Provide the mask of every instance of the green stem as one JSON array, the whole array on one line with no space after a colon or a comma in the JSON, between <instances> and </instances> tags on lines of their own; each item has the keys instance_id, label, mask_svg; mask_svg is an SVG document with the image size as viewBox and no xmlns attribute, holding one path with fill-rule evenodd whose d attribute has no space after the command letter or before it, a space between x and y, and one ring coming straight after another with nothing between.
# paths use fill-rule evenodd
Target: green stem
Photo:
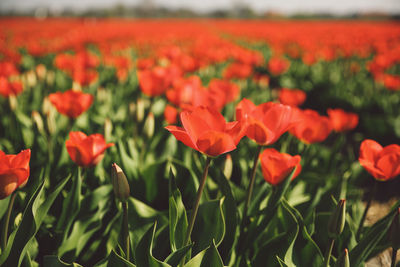
<instances>
[{"instance_id":1,"label":"green stem","mask_svg":"<svg viewBox=\"0 0 400 267\"><path fill-rule=\"evenodd\" d=\"M326 267L329 267L329 263L330 259L334 244L335 240L333 237L330 242L330 245L327 251L326 252L324 260L324 265L322 266Z\"/></svg>"},{"instance_id":2,"label":"green stem","mask_svg":"<svg viewBox=\"0 0 400 267\"><path fill-rule=\"evenodd\" d=\"M373 188L368 199L366 207L363 214L360 222L358 228L356 235L356 240L359 240L360 236L366 216L371 205L372 201L372 200L374 197L377 185L377 181L375 179L374 182Z\"/></svg>"},{"instance_id":3,"label":"green stem","mask_svg":"<svg viewBox=\"0 0 400 267\"><path fill-rule=\"evenodd\" d=\"M395 267L396 266L396 262L397 252L398 249L393 247L392 250L392 256L391 267Z\"/></svg>"},{"instance_id":4,"label":"green stem","mask_svg":"<svg viewBox=\"0 0 400 267\"><path fill-rule=\"evenodd\" d=\"M6 215L3 227L3 233L1 239L2 237L1 247L3 253L5 249L7 244L8 234L8 228L11 215L11 213L16 195L16 192L13 192L10 199Z\"/></svg>"},{"instance_id":5,"label":"green stem","mask_svg":"<svg viewBox=\"0 0 400 267\"><path fill-rule=\"evenodd\" d=\"M206 180L208 172L209 164L210 166L211 158L207 157L200 184L198 189L196 198L190 218L188 228L186 234L184 245L185 246L189 244L189 242L191 234L197 214L203 190L204 190Z\"/></svg>"},{"instance_id":6,"label":"green stem","mask_svg":"<svg viewBox=\"0 0 400 267\"><path fill-rule=\"evenodd\" d=\"M124 243L126 251L125 250L126 260L129 261L130 255L130 241L129 234L128 215L128 207L127 202L122 202L123 212L123 228L122 230Z\"/></svg>"},{"instance_id":7,"label":"green stem","mask_svg":"<svg viewBox=\"0 0 400 267\"><path fill-rule=\"evenodd\" d=\"M253 162L253 165L250 176L250 182L247 193L246 200L243 212L242 226L244 226L245 221L247 217L247 214L248 210L252 195L255 180L255 176L258 162L259 158L259 155L261 151L262 146L260 144L257 148Z\"/></svg>"}]
</instances>

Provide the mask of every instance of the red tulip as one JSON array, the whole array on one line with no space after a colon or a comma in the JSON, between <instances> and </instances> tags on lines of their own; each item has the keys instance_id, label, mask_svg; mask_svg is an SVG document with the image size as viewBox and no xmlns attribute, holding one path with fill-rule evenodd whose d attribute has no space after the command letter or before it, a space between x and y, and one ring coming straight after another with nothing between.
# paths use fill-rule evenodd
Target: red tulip
<instances>
[{"instance_id":1,"label":"red tulip","mask_svg":"<svg viewBox=\"0 0 400 267\"><path fill-rule=\"evenodd\" d=\"M23 88L21 83L17 81L10 82L6 77L4 77L0 76L0 95L5 96L3 97L8 97L11 95L17 95L22 92Z\"/></svg>"},{"instance_id":2,"label":"red tulip","mask_svg":"<svg viewBox=\"0 0 400 267\"><path fill-rule=\"evenodd\" d=\"M279 102L286 105L293 106L299 106L304 103L304 102L306 99L306 94L304 91L297 89L292 89L282 88L279 92Z\"/></svg>"},{"instance_id":3,"label":"red tulip","mask_svg":"<svg viewBox=\"0 0 400 267\"><path fill-rule=\"evenodd\" d=\"M256 106L249 100L244 98L236 107L236 119L243 122L245 128L244 132L246 136L258 143L260 145L268 145L277 141L279 137L287 131L298 122L297 116L295 110L288 106L271 102L269 102Z\"/></svg>"},{"instance_id":4,"label":"red tulip","mask_svg":"<svg viewBox=\"0 0 400 267\"><path fill-rule=\"evenodd\" d=\"M259 157L261 163L262 171L265 180L270 184L275 186L279 184L285 180L285 179L293 170L296 166L296 170L292 178L293 179L298 176L301 171L301 166L300 164L301 158L299 155L293 156L285 153L281 153L276 150L272 148L263 150Z\"/></svg>"},{"instance_id":5,"label":"red tulip","mask_svg":"<svg viewBox=\"0 0 400 267\"><path fill-rule=\"evenodd\" d=\"M248 78L251 74L253 70L251 65L240 63L232 63L225 69L223 73L223 77L226 79L244 79Z\"/></svg>"},{"instance_id":6,"label":"red tulip","mask_svg":"<svg viewBox=\"0 0 400 267\"><path fill-rule=\"evenodd\" d=\"M207 107L197 107L190 111L183 111L180 116L183 127L171 126L164 127L169 131L180 141L192 148L209 156L214 157L227 152L234 150L243 135L241 133L241 126L240 122L226 122L223 116L217 110Z\"/></svg>"},{"instance_id":7,"label":"red tulip","mask_svg":"<svg viewBox=\"0 0 400 267\"><path fill-rule=\"evenodd\" d=\"M400 174L400 146L396 144L392 144L385 147L382 147L380 144L373 140L367 139L362 142L360 149L359 161L362 166L374 177L378 180L385 181L393 178Z\"/></svg>"},{"instance_id":8,"label":"red tulip","mask_svg":"<svg viewBox=\"0 0 400 267\"><path fill-rule=\"evenodd\" d=\"M2 151L0 149L0 199L4 199L17 189L17 188L25 185L28 179L30 172L29 164L31 152L30 148L22 151L16 155L7 155Z\"/></svg>"},{"instance_id":9,"label":"red tulip","mask_svg":"<svg viewBox=\"0 0 400 267\"><path fill-rule=\"evenodd\" d=\"M296 124L290 131L290 133L297 137L300 140L308 144L324 141L328 136L332 130L331 122L328 117L319 115L317 111L311 110L298 110L298 115L302 121Z\"/></svg>"},{"instance_id":10,"label":"red tulip","mask_svg":"<svg viewBox=\"0 0 400 267\"><path fill-rule=\"evenodd\" d=\"M359 118L357 114L353 113L347 112L341 109L328 109L327 112L333 128L336 132L341 132L354 129L357 126Z\"/></svg>"},{"instance_id":11,"label":"red tulip","mask_svg":"<svg viewBox=\"0 0 400 267\"><path fill-rule=\"evenodd\" d=\"M164 116L165 120L168 124L175 124L177 122L178 110L174 107L170 105L166 105L164 112Z\"/></svg>"},{"instance_id":12,"label":"red tulip","mask_svg":"<svg viewBox=\"0 0 400 267\"><path fill-rule=\"evenodd\" d=\"M274 57L270 59L268 63L268 69L272 75L279 75L284 73L288 70L290 66L290 62L284 58Z\"/></svg>"},{"instance_id":13,"label":"red tulip","mask_svg":"<svg viewBox=\"0 0 400 267\"><path fill-rule=\"evenodd\" d=\"M84 93L80 91L69 90L63 93L61 92L57 92L49 95L49 98L52 104L55 106L59 113L63 114L71 118L76 118L88 109L91 105L94 99L92 95Z\"/></svg>"},{"instance_id":14,"label":"red tulip","mask_svg":"<svg viewBox=\"0 0 400 267\"><path fill-rule=\"evenodd\" d=\"M94 134L87 136L82 132L70 132L69 135L70 139L66 141L66 147L69 154L72 160L78 165L82 167L91 167L97 165L101 161L104 156L104 153L107 148L113 146L113 143L106 143L103 136L100 134Z\"/></svg>"},{"instance_id":15,"label":"red tulip","mask_svg":"<svg viewBox=\"0 0 400 267\"><path fill-rule=\"evenodd\" d=\"M234 83L231 82L227 80L221 80L213 78L208 85L209 91L212 95L220 96L222 104L224 105L237 99L240 91L239 87Z\"/></svg>"}]
</instances>

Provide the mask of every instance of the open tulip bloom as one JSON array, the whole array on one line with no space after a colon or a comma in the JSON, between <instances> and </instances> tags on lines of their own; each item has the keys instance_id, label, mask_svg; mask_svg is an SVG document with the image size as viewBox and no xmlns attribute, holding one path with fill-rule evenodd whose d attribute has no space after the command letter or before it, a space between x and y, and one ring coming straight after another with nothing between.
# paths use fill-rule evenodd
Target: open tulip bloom
<instances>
[{"instance_id":1,"label":"open tulip bloom","mask_svg":"<svg viewBox=\"0 0 400 267\"><path fill-rule=\"evenodd\" d=\"M58 112L71 118L76 118L88 109L92 104L94 99L93 95L84 93L79 91L69 90L65 92L57 92L49 95L50 102L55 106Z\"/></svg>"},{"instance_id":2,"label":"open tulip bloom","mask_svg":"<svg viewBox=\"0 0 400 267\"><path fill-rule=\"evenodd\" d=\"M275 143L278 139L278 138L292 127L298 122L297 112L291 107L286 105L269 102L256 106L249 100L244 98L236 107L236 119L244 124L244 131L245 135L260 145L269 145Z\"/></svg>"},{"instance_id":3,"label":"open tulip bloom","mask_svg":"<svg viewBox=\"0 0 400 267\"><path fill-rule=\"evenodd\" d=\"M93 134L88 136L82 132L70 132L69 135L70 139L66 141L66 147L69 154L72 160L78 165L82 167L92 167L98 164L104 156L104 153L106 149L114 145L113 143L106 143L104 137L100 134Z\"/></svg>"},{"instance_id":4,"label":"open tulip bloom","mask_svg":"<svg viewBox=\"0 0 400 267\"><path fill-rule=\"evenodd\" d=\"M217 111L209 107L198 107L190 111L183 111L180 115L181 122L183 127L173 126L164 127L169 131L180 141L186 145L208 156L213 157L229 152L235 149L242 136L241 122L226 122L223 116Z\"/></svg>"},{"instance_id":5,"label":"open tulip bloom","mask_svg":"<svg viewBox=\"0 0 400 267\"><path fill-rule=\"evenodd\" d=\"M281 183L292 171L296 166L296 170L292 177L293 180L301 171L301 164L300 166L301 157L298 155L292 156L285 153L281 153L271 147L270 149L265 149L259 156L263 174L265 181L274 186L275 186Z\"/></svg>"},{"instance_id":6,"label":"open tulip bloom","mask_svg":"<svg viewBox=\"0 0 400 267\"><path fill-rule=\"evenodd\" d=\"M29 164L31 152L30 149L22 150L18 155L7 155L2 151L0 149L0 199L3 199L7 197L12 193L19 187L25 185L28 179L30 172Z\"/></svg>"},{"instance_id":7,"label":"open tulip bloom","mask_svg":"<svg viewBox=\"0 0 400 267\"><path fill-rule=\"evenodd\" d=\"M392 144L385 147L382 147L380 144L373 140L367 139L362 142L360 149L359 162L376 180L383 181L389 180L399 175L400 173L400 146L396 144Z\"/></svg>"}]
</instances>

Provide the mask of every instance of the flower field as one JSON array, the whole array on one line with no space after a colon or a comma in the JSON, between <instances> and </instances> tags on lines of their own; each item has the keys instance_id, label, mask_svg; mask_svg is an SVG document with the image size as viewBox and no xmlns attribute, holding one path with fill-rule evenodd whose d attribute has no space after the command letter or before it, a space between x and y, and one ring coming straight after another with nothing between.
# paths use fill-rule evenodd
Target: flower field
<instances>
[{"instance_id":1,"label":"flower field","mask_svg":"<svg viewBox=\"0 0 400 267\"><path fill-rule=\"evenodd\" d=\"M35 19L31 18L1 18L0 26L0 267L35 266L53 267L64 266L136 266L140 267L253 266L359 266L386 250L390 251L392 267L396 266L396 254L400 245L400 23L388 21L222 20L152 20L68 18ZM368 211L374 201L394 202L389 211L371 223L367 221Z\"/></svg>"}]
</instances>

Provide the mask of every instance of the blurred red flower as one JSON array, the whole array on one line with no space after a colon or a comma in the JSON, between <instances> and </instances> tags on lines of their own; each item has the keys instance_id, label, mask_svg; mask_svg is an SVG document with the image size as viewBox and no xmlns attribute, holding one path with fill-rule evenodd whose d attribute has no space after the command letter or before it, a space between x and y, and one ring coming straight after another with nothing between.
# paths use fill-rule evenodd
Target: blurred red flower
<instances>
[{"instance_id":1,"label":"blurred red flower","mask_svg":"<svg viewBox=\"0 0 400 267\"><path fill-rule=\"evenodd\" d=\"M294 126L294 124L298 122L297 112L289 106L270 102L265 103L257 106L247 99L245 97L236 107L236 120L243 122L245 135L256 142L260 145L268 145L277 141L280 136Z\"/></svg>"},{"instance_id":2,"label":"blurred red flower","mask_svg":"<svg viewBox=\"0 0 400 267\"><path fill-rule=\"evenodd\" d=\"M5 96L3 97L8 97L11 95L17 95L23 91L23 88L21 82L17 81L10 82L6 77L4 77L0 76L0 95Z\"/></svg>"},{"instance_id":3,"label":"blurred red flower","mask_svg":"<svg viewBox=\"0 0 400 267\"><path fill-rule=\"evenodd\" d=\"M16 155L7 155L2 151L0 149L0 199L4 199L11 194L19 187L21 187L25 185L28 179L30 172L29 164L31 153L31 149L27 149L22 151Z\"/></svg>"},{"instance_id":4,"label":"blurred red flower","mask_svg":"<svg viewBox=\"0 0 400 267\"><path fill-rule=\"evenodd\" d=\"M385 181L394 178L400 174L400 146L396 144L392 144L385 147L383 147L378 143L374 140L366 139L361 143L360 150L359 161L362 166L376 179L381 181Z\"/></svg>"},{"instance_id":5,"label":"blurred red flower","mask_svg":"<svg viewBox=\"0 0 400 267\"><path fill-rule=\"evenodd\" d=\"M238 63L232 63L225 69L223 73L223 77L226 79L244 79L248 78L251 74L253 70L252 66L248 64Z\"/></svg>"},{"instance_id":6,"label":"blurred red flower","mask_svg":"<svg viewBox=\"0 0 400 267\"><path fill-rule=\"evenodd\" d=\"M178 112L177 108L174 107L170 105L166 105L165 109L164 110L164 115L165 121L169 124L175 124L177 121Z\"/></svg>"},{"instance_id":7,"label":"blurred red flower","mask_svg":"<svg viewBox=\"0 0 400 267\"><path fill-rule=\"evenodd\" d=\"M94 99L93 95L84 93L80 91L69 90L64 92L57 92L49 95L49 99L51 103L55 106L58 112L71 118L76 118L88 109L91 105Z\"/></svg>"},{"instance_id":8,"label":"blurred red flower","mask_svg":"<svg viewBox=\"0 0 400 267\"><path fill-rule=\"evenodd\" d=\"M164 127L169 131L180 141L186 145L208 156L214 157L227 152L234 150L237 144L243 136L241 132L241 123L236 121L227 123L222 115L214 109L207 107L197 107L190 111L183 111L180 116L183 127L171 126Z\"/></svg>"},{"instance_id":9,"label":"blurred red flower","mask_svg":"<svg viewBox=\"0 0 400 267\"><path fill-rule=\"evenodd\" d=\"M269 148L264 150L259 157L261 164L262 172L265 180L270 184L274 186L279 184L284 181L287 176L292 172L293 168L297 168L292 178L293 179L298 176L301 171L301 164L300 166L301 157L298 155L292 156L288 154L279 152L273 148Z\"/></svg>"},{"instance_id":10,"label":"blurred red flower","mask_svg":"<svg viewBox=\"0 0 400 267\"><path fill-rule=\"evenodd\" d=\"M300 123L296 123L294 127L290 131L290 133L297 137L300 140L308 144L324 141L328 136L332 130L331 122L328 117L319 115L317 111L311 110L302 110L298 109L298 115L301 121Z\"/></svg>"},{"instance_id":11,"label":"blurred red flower","mask_svg":"<svg viewBox=\"0 0 400 267\"><path fill-rule=\"evenodd\" d=\"M298 89L294 89L282 88L279 92L279 102L286 105L293 106L299 106L303 104L306 99L306 93L303 91Z\"/></svg>"},{"instance_id":12,"label":"blurred red flower","mask_svg":"<svg viewBox=\"0 0 400 267\"><path fill-rule=\"evenodd\" d=\"M340 109L328 109L327 112L333 128L336 132L341 132L354 129L357 126L359 119L358 115L356 113L346 112L344 110Z\"/></svg>"},{"instance_id":13,"label":"blurred red flower","mask_svg":"<svg viewBox=\"0 0 400 267\"><path fill-rule=\"evenodd\" d=\"M168 88L172 83L174 79L181 76L181 71L176 65L171 65L167 67L163 67L157 66L152 69L148 69L142 70L137 72L139 81L140 89L144 94L152 97L162 95Z\"/></svg>"},{"instance_id":14,"label":"blurred red flower","mask_svg":"<svg viewBox=\"0 0 400 267\"><path fill-rule=\"evenodd\" d=\"M290 66L290 62L287 60L283 58L277 57L273 57L269 60L268 65L268 69L272 75L279 75L284 73L288 70Z\"/></svg>"},{"instance_id":15,"label":"blurred red flower","mask_svg":"<svg viewBox=\"0 0 400 267\"><path fill-rule=\"evenodd\" d=\"M66 141L66 147L69 154L72 160L78 165L82 167L91 167L97 165L101 161L104 156L105 150L110 147L114 145L113 143L106 143L104 137L100 134L94 134L87 136L85 133L77 131L79 132L70 132L69 137L70 139Z\"/></svg>"}]
</instances>

